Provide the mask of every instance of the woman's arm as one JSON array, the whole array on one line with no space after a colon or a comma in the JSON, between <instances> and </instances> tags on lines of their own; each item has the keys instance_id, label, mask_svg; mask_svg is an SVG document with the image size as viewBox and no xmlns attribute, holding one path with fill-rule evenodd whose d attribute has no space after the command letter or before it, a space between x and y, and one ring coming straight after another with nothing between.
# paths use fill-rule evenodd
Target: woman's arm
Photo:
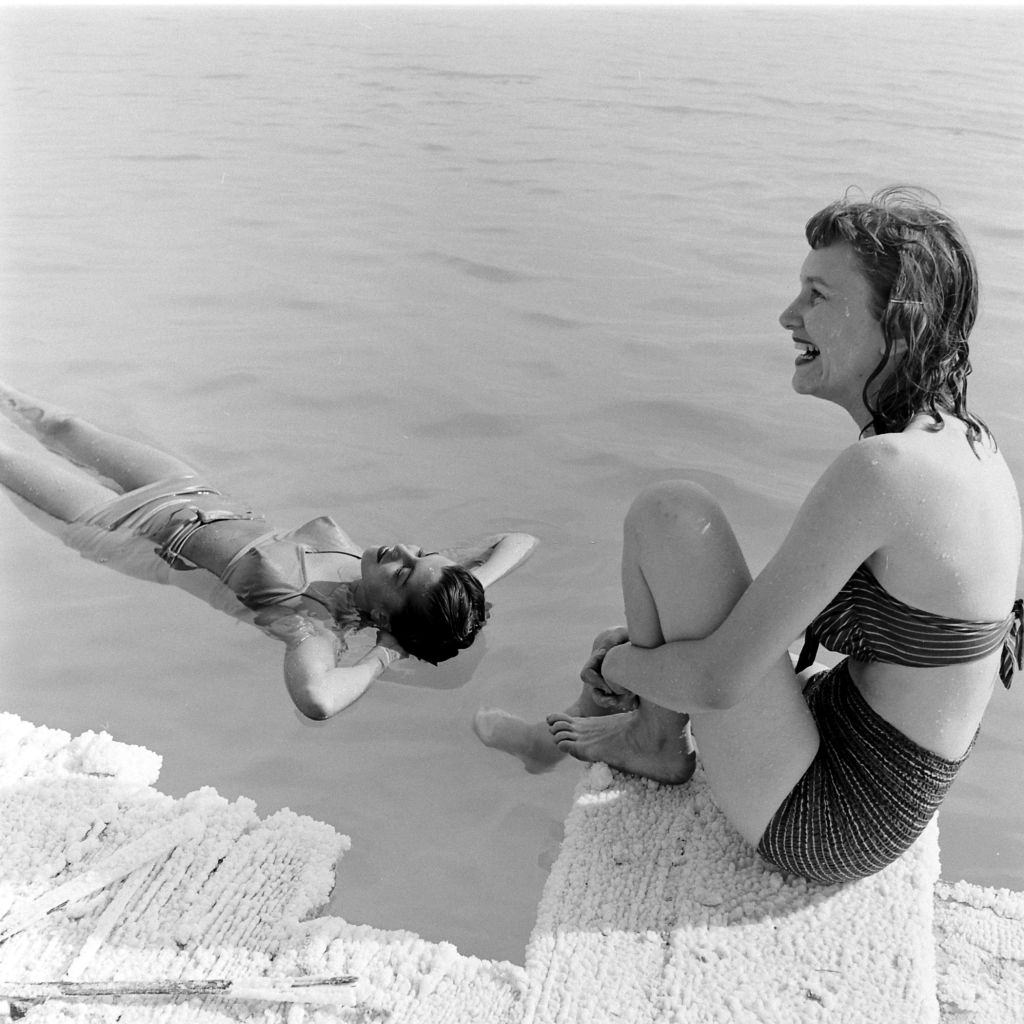
<instances>
[{"instance_id":1,"label":"woman's arm","mask_svg":"<svg viewBox=\"0 0 1024 1024\"><path fill-rule=\"evenodd\" d=\"M725 620L707 638L677 641L647 650L627 643L607 652L600 671L611 686L626 689L674 711L722 710L740 702L869 556L896 539L906 524L905 468L894 445L875 437L845 450L822 476L805 501L779 551L746 590Z\"/></svg>"},{"instance_id":2,"label":"woman's arm","mask_svg":"<svg viewBox=\"0 0 1024 1024\"><path fill-rule=\"evenodd\" d=\"M457 559L479 579L482 585L486 588L522 564L539 544L537 537L524 533L503 533L486 539L478 551Z\"/></svg>"},{"instance_id":3,"label":"woman's arm","mask_svg":"<svg viewBox=\"0 0 1024 1024\"><path fill-rule=\"evenodd\" d=\"M401 650L379 643L351 666L337 666L337 639L333 632L315 620L296 614L289 614L264 625L268 632L285 642L284 671L285 683L294 704L303 715L314 720L325 720L335 715L358 699L389 664L403 656Z\"/></svg>"}]
</instances>

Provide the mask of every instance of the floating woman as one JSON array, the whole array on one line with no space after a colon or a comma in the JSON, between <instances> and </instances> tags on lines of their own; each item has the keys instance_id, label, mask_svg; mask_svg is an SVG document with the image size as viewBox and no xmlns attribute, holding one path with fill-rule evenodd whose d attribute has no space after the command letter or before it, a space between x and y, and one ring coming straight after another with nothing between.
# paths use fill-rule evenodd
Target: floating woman
<instances>
[{"instance_id":1,"label":"floating woman","mask_svg":"<svg viewBox=\"0 0 1024 1024\"><path fill-rule=\"evenodd\" d=\"M227 588L239 613L255 612L254 622L285 643L284 676L288 691L298 710L311 719L327 719L357 700L390 663L408 654L437 665L470 646L487 618L484 589L521 564L535 548L537 539L525 533L502 533L456 552L456 558L401 543L362 549L327 515L289 531L271 530L265 518L208 486L188 464L152 446L103 430L78 417L0 384L0 410L41 444L0 442L0 483L31 505L88 538L84 547L100 537L106 550L143 548L150 564L170 566L170 576L203 569ZM361 626L376 626L377 643L353 665L338 665L339 635ZM113 481L123 493L105 486L100 477Z\"/></svg>"},{"instance_id":2,"label":"floating woman","mask_svg":"<svg viewBox=\"0 0 1024 1024\"><path fill-rule=\"evenodd\" d=\"M862 437L841 453L811 490L781 548L754 579L723 510L707 491L690 482L658 484L638 496L625 519L622 576L626 626L602 633L583 669L584 692L567 711L533 723L494 708L479 711L474 726L485 744L517 755L531 770L541 770L568 754L672 783L684 782L694 770L694 741L715 800L736 829L774 865L817 882L832 883L870 875L898 858L927 826L971 748L998 677L1007 687L1022 658L1022 601L1016 599L1021 553L1021 510L1015 483L990 431L967 407L968 340L977 312L978 282L974 259L958 226L927 197L896 187L863 201L848 197L821 210L805 226L810 249L800 273L799 294L779 317L796 350L793 389L837 404L851 415ZM826 672L813 669L818 643L847 657ZM805 631L806 644L795 668L787 649Z\"/></svg>"}]
</instances>

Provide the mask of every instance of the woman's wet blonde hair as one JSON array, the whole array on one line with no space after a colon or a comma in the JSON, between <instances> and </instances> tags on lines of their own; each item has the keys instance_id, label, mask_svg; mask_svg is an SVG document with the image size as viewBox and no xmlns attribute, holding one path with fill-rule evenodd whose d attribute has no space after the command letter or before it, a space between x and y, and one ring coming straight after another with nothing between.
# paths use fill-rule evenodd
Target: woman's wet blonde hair
<instances>
[{"instance_id":1,"label":"woman's wet blonde hair","mask_svg":"<svg viewBox=\"0 0 1024 1024\"><path fill-rule=\"evenodd\" d=\"M850 243L872 291L875 310L887 345L883 358L865 384L863 395L875 433L900 432L917 413L929 413L937 430L942 428L941 411L964 421L972 448L984 437L995 443L985 423L967 409L967 377L972 373L968 340L977 315L979 291L977 267L971 250L957 222L940 209L937 198L924 189L892 185L864 200L848 194L812 216L806 226L806 239L815 250L842 241ZM902 340L907 346L892 375L872 400L868 390L888 364L895 345Z\"/></svg>"}]
</instances>

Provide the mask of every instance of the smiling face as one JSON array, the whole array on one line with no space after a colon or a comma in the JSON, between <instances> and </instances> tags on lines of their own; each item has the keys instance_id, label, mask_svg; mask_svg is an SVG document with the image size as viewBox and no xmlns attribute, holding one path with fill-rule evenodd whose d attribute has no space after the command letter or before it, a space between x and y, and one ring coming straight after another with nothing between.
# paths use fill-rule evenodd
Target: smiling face
<instances>
[{"instance_id":1,"label":"smiling face","mask_svg":"<svg viewBox=\"0 0 1024 1024\"><path fill-rule=\"evenodd\" d=\"M801 270L799 295L780 315L780 324L790 332L797 347L796 367L792 382L795 391L833 401L848 410L860 427L871 419L863 400L864 385L882 359L886 347L882 327L874 312L874 301L871 286L860 268L855 251L849 243L843 241L810 251ZM884 374L874 382L879 388L886 378Z\"/></svg>"},{"instance_id":2,"label":"smiling face","mask_svg":"<svg viewBox=\"0 0 1024 1024\"><path fill-rule=\"evenodd\" d=\"M386 626L395 613L405 608L410 602L415 605L422 604L439 581L443 567L455 564L452 560L437 553L424 553L422 549L401 544L366 549L361 556L361 579L355 591L356 605L375 618L379 625Z\"/></svg>"}]
</instances>

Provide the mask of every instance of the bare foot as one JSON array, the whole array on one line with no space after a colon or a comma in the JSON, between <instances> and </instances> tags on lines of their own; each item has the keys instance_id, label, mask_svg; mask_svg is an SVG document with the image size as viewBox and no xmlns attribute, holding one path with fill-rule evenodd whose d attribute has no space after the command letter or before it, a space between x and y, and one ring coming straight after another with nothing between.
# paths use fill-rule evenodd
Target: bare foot
<instances>
[{"instance_id":1,"label":"bare foot","mask_svg":"<svg viewBox=\"0 0 1024 1024\"><path fill-rule=\"evenodd\" d=\"M12 388L0 380L0 410L8 419L22 430L51 447L68 428L74 416L66 410L57 406L47 404Z\"/></svg>"},{"instance_id":2,"label":"bare foot","mask_svg":"<svg viewBox=\"0 0 1024 1024\"><path fill-rule=\"evenodd\" d=\"M550 733L559 750L581 760L591 762L601 761L612 767L668 784L682 784L690 778L695 768L696 759L687 716L649 713L651 706L643 704L635 711L598 717L574 717L565 713L550 715L547 720Z\"/></svg>"},{"instance_id":3,"label":"bare foot","mask_svg":"<svg viewBox=\"0 0 1024 1024\"><path fill-rule=\"evenodd\" d=\"M41 403L0 381L0 408L10 416L16 416L31 423L38 423L45 418L46 412Z\"/></svg>"},{"instance_id":4,"label":"bare foot","mask_svg":"<svg viewBox=\"0 0 1024 1024\"><path fill-rule=\"evenodd\" d=\"M558 749L545 722L530 723L499 708L480 708L474 717L473 728L478 737L486 746L506 752L519 758L529 772L536 774L550 770L564 758L564 753Z\"/></svg>"}]
</instances>

